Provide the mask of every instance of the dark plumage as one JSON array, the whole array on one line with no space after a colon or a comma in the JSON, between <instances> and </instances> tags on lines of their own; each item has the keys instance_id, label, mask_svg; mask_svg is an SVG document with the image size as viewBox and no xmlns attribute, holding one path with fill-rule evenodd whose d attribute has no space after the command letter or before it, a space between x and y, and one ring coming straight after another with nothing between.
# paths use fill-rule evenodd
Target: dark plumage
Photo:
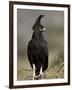
<instances>
[{"instance_id":1,"label":"dark plumage","mask_svg":"<svg viewBox=\"0 0 72 90\"><path fill-rule=\"evenodd\" d=\"M33 69L33 64L35 64L36 69L35 70L35 74L38 75L39 75L41 66L42 68L43 73L48 67L48 50L47 46L48 46L46 41L45 41L43 36L43 32L45 29L43 25L42 26L40 22L41 18L45 15L40 15L36 21L33 27L33 32L34 30L32 37L33 38L29 41L27 51L28 58L31 66Z\"/></svg>"}]
</instances>

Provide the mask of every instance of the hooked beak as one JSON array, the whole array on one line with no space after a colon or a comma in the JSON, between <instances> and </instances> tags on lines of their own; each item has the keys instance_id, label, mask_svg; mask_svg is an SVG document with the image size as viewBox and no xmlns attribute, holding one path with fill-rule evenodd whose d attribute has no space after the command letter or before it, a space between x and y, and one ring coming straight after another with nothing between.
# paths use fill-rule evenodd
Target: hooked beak
<instances>
[{"instance_id":1,"label":"hooked beak","mask_svg":"<svg viewBox=\"0 0 72 90\"><path fill-rule=\"evenodd\" d=\"M42 30L44 31L48 29L44 28Z\"/></svg>"},{"instance_id":2,"label":"hooked beak","mask_svg":"<svg viewBox=\"0 0 72 90\"><path fill-rule=\"evenodd\" d=\"M48 29L44 27L43 29L40 29L40 31L46 31Z\"/></svg>"}]
</instances>

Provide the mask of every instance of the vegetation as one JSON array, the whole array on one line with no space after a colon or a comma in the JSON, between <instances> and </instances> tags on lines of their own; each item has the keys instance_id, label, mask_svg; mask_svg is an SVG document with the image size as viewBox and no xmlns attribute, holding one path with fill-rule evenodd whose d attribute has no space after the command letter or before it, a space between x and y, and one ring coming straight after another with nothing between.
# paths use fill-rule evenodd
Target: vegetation
<instances>
[{"instance_id":1,"label":"vegetation","mask_svg":"<svg viewBox=\"0 0 72 90\"><path fill-rule=\"evenodd\" d=\"M55 57L55 58L49 66L49 68L47 70L46 75L46 79L50 79L63 78L64 76L64 57L62 52L61 55L60 53L58 57ZM20 80L32 80L32 70L28 61L27 58L23 57L18 57L17 71L17 79Z\"/></svg>"}]
</instances>

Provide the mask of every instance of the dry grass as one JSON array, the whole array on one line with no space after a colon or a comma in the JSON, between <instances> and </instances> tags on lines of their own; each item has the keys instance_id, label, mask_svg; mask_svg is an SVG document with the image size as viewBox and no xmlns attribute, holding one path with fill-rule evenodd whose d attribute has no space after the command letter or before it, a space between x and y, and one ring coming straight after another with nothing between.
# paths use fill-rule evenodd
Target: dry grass
<instances>
[{"instance_id":1,"label":"dry grass","mask_svg":"<svg viewBox=\"0 0 72 90\"><path fill-rule=\"evenodd\" d=\"M62 55L60 55L60 56L55 58L52 62L51 64L50 62L49 68L47 70L46 75L46 79L50 79L63 78L64 76L64 60ZM29 63L27 58L23 57L18 57L17 70L17 80L32 80L32 70Z\"/></svg>"}]
</instances>

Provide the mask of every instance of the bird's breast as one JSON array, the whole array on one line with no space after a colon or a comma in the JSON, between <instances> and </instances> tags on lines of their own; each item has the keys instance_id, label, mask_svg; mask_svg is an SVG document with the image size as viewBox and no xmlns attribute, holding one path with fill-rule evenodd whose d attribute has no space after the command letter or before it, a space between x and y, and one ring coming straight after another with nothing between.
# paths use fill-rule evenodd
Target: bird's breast
<instances>
[{"instance_id":1,"label":"bird's breast","mask_svg":"<svg viewBox=\"0 0 72 90\"><path fill-rule=\"evenodd\" d=\"M39 49L47 47L47 42L46 41L42 41L34 40L33 43L32 47L35 49Z\"/></svg>"}]
</instances>

